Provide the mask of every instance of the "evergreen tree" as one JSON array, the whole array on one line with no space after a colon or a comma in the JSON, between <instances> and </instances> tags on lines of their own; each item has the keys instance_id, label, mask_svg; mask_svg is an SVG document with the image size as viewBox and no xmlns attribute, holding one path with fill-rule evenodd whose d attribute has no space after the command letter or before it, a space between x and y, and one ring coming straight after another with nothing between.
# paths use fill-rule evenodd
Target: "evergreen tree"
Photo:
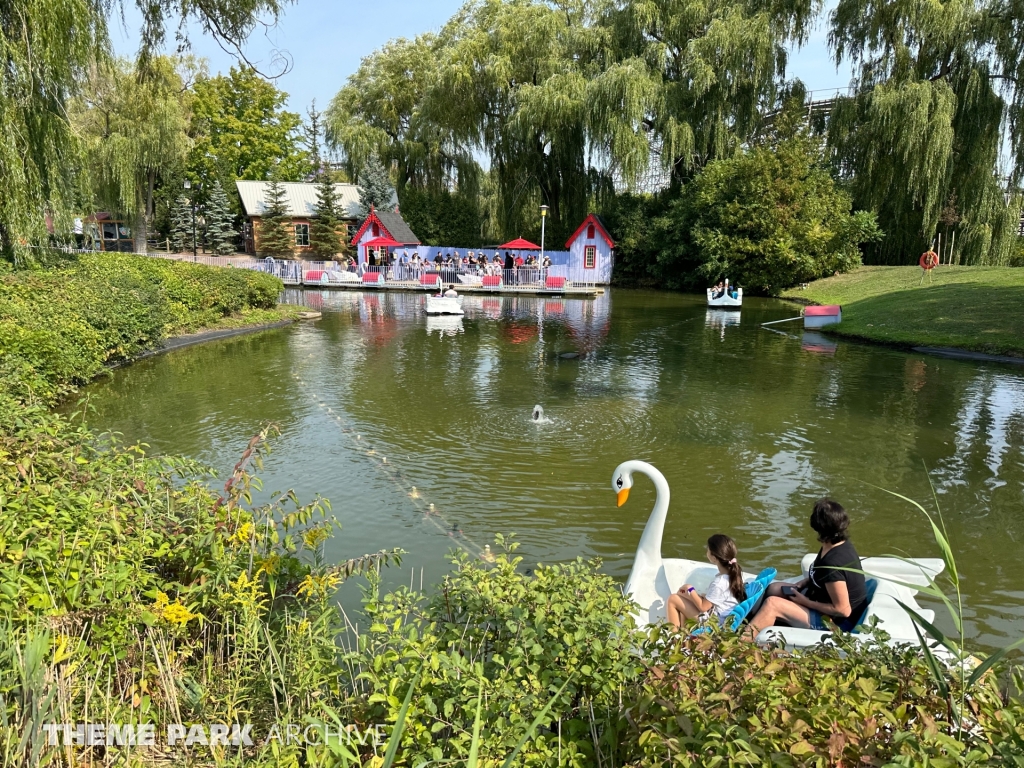
<instances>
[{"instance_id":1,"label":"evergreen tree","mask_svg":"<svg viewBox=\"0 0 1024 768\"><path fill-rule=\"evenodd\" d=\"M191 203L187 195L180 195L176 200L171 213L171 230L170 234L171 246L175 252L180 253L191 251L193 242L192 226L193 222Z\"/></svg>"},{"instance_id":2,"label":"evergreen tree","mask_svg":"<svg viewBox=\"0 0 1024 768\"><path fill-rule=\"evenodd\" d=\"M233 219L227 195L218 179L214 184L206 209L207 241L215 255L224 256L232 255L236 249L236 239L237 233L233 225Z\"/></svg>"},{"instance_id":3,"label":"evergreen tree","mask_svg":"<svg viewBox=\"0 0 1024 768\"><path fill-rule=\"evenodd\" d=\"M293 255L295 242L294 231L287 217L287 209L285 201L285 191L275 171L268 186L262 217L259 224L258 251L265 256L285 257Z\"/></svg>"},{"instance_id":4,"label":"evergreen tree","mask_svg":"<svg viewBox=\"0 0 1024 768\"><path fill-rule=\"evenodd\" d=\"M359 177L360 203L364 210L368 213L371 207L390 211L392 207L393 189L390 179L386 170L381 162L377 153L373 152L365 164Z\"/></svg>"},{"instance_id":5,"label":"evergreen tree","mask_svg":"<svg viewBox=\"0 0 1024 768\"><path fill-rule=\"evenodd\" d=\"M347 250L344 237L340 233L343 227L338 214L338 205L334 184L326 172L322 171L318 174L317 185L317 200L309 230L310 249L312 253L327 259Z\"/></svg>"},{"instance_id":6,"label":"evergreen tree","mask_svg":"<svg viewBox=\"0 0 1024 768\"><path fill-rule=\"evenodd\" d=\"M321 113L316 110L314 101L308 112L308 126L306 130L306 141L309 153L309 159L314 171L314 178L317 184L317 200L309 230L310 252L323 258L330 259L346 250L344 239L339 234L341 227L336 191L328 170L321 154Z\"/></svg>"}]
</instances>

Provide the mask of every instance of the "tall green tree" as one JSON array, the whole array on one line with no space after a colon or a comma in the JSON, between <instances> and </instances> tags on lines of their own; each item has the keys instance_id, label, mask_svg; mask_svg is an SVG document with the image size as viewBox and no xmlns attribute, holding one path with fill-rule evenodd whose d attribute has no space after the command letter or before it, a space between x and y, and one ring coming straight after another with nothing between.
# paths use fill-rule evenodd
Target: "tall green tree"
<instances>
[{"instance_id":1,"label":"tall green tree","mask_svg":"<svg viewBox=\"0 0 1024 768\"><path fill-rule=\"evenodd\" d=\"M93 66L81 96L73 101L70 108L72 122L82 142L85 156L85 180L92 192L92 209L109 209L131 221L135 252L145 252L149 226L154 212L154 193L158 185L171 178L178 178L190 144L187 134L189 97L177 68L184 62L167 57L151 57L144 74L130 61L119 59Z\"/></svg>"},{"instance_id":2,"label":"tall green tree","mask_svg":"<svg viewBox=\"0 0 1024 768\"><path fill-rule=\"evenodd\" d=\"M234 217L231 211L228 197L218 179L214 184L205 207L206 238L214 254L221 256L229 256L236 252L236 246L237 232L234 226Z\"/></svg>"},{"instance_id":3,"label":"tall green tree","mask_svg":"<svg viewBox=\"0 0 1024 768\"><path fill-rule=\"evenodd\" d=\"M282 181L299 181L308 177L312 168L302 144L300 116L283 108L288 95L248 66L231 67L229 74L199 79L194 86L192 132L194 144L187 162L190 175L203 182L204 188L212 189L213 180L218 179L225 188L233 188L235 180L267 180L274 171Z\"/></svg>"},{"instance_id":4,"label":"tall green tree","mask_svg":"<svg viewBox=\"0 0 1024 768\"><path fill-rule=\"evenodd\" d=\"M47 213L51 214L58 230L70 231L71 212L81 204L86 192L79 189L80 145L68 119L67 104L83 90L91 66L109 57L108 19L121 18L119 2L95 2L84 0L8 0L0 10L0 168L3 192L0 196L0 258L14 259L16 242L45 238ZM240 52L243 43L258 21L274 21L285 0L220 0L216 3L194 3L187 0L166 0L145 4L138 56L144 72L165 39L168 20L180 32L192 21L226 47Z\"/></svg>"},{"instance_id":5,"label":"tall green tree","mask_svg":"<svg viewBox=\"0 0 1024 768\"><path fill-rule=\"evenodd\" d=\"M462 194L453 194L447 191L437 192L407 188L400 196L401 212L404 219L424 244L444 246L478 247L482 245L482 226L478 197Z\"/></svg>"},{"instance_id":6,"label":"tall green tree","mask_svg":"<svg viewBox=\"0 0 1024 768\"><path fill-rule=\"evenodd\" d=\"M325 117L328 142L340 149L347 163L350 174L356 175L375 150L384 163L396 169L395 183L399 195L408 187L438 191L454 183L462 190L474 189L480 170L468 146L455 143L446 121L423 113L424 100L437 81L441 45L434 34L419 35L413 40L400 39L391 41L365 59L332 100Z\"/></svg>"},{"instance_id":7,"label":"tall green tree","mask_svg":"<svg viewBox=\"0 0 1024 768\"><path fill-rule=\"evenodd\" d=\"M334 183L326 171L321 171L317 179L317 198L309 230L310 251L326 259L330 259L341 253L345 253L347 249L344 234L344 225L339 215L337 195Z\"/></svg>"},{"instance_id":8,"label":"tall green tree","mask_svg":"<svg viewBox=\"0 0 1024 768\"><path fill-rule=\"evenodd\" d=\"M175 200L171 212L170 220L171 226L170 235L171 245L176 253L183 253L192 249L193 243L193 218L192 203L186 195L179 195Z\"/></svg>"},{"instance_id":9,"label":"tall green tree","mask_svg":"<svg viewBox=\"0 0 1024 768\"><path fill-rule=\"evenodd\" d=\"M687 186L662 220L659 265L665 284L675 287L701 288L724 277L753 290L774 295L792 285L851 269L860 263L859 244L879 239L880 234L872 212L852 212L850 196L836 185L810 138L796 137L774 147L760 146L735 158L713 161Z\"/></svg>"},{"instance_id":10,"label":"tall green tree","mask_svg":"<svg viewBox=\"0 0 1024 768\"><path fill-rule=\"evenodd\" d=\"M1024 39L1020 2L953 0L925 6L915 0L840 0L831 18L830 40L837 62L849 60L858 68L853 96L837 99L828 123L828 138L838 168L848 176L857 206L877 210L887 237L867 252L878 263L913 263L942 231L948 243L953 233L962 263L1005 263L1010 257L1020 207L1006 202L999 164L1004 125L1010 127L1015 152L1009 175L1019 179L1024 168L1021 133L1022 88L1013 86L1021 70L1020 44Z\"/></svg>"},{"instance_id":11,"label":"tall green tree","mask_svg":"<svg viewBox=\"0 0 1024 768\"><path fill-rule=\"evenodd\" d=\"M797 0L787 3L722 0L647 0L638 3L609 0L601 4L600 23L608 29L615 55L590 86L594 135L606 144L628 180L647 167L648 143L638 140L645 136L660 147L662 160L678 183L712 160L734 155L760 124L762 113L774 103L785 72L787 44L804 40L819 6L815 0Z\"/></svg>"},{"instance_id":12,"label":"tall green tree","mask_svg":"<svg viewBox=\"0 0 1024 768\"><path fill-rule=\"evenodd\" d=\"M486 151L496 182L498 223L504 235L539 235L538 205L549 205L548 235L557 240L585 216L592 182L587 163L588 80L598 68L604 31L591 23L591 3L572 0L555 4L533 0L473 0L457 13L438 35L438 76L424 98L423 116L447 126L453 145Z\"/></svg>"},{"instance_id":13,"label":"tall green tree","mask_svg":"<svg viewBox=\"0 0 1024 768\"><path fill-rule=\"evenodd\" d=\"M331 259L345 250L345 241L342 235L343 225L340 219L339 204L333 180L321 153L321 114L316 110L315 101L308 112L308 122L306 130L308 148L317 186L317 199L309 229L309 243L311 252L326 259Z\"/></svg>"},{"instance_id":14,"label":"tall green tree","mask_svg":"<svg viewBox=\"0 0 1024 768\"><path fill-rule=\"evenodd\" d=\"M369 212L371 206L378 209L387 210L392 208L394 192L389 175L375 152L370 155L360 172L359 179L359 191L360 203L364 211Z\"/></svg>"},{"instance_id":15,"label":"tall green tree","mask_svg":"<svg viewBox=\"0 0 1024 768\"><path fill-rule=\"evenodd\" d=\"M276 172L272 176L267 188L266 197L258 229L258 250L263 256L286 257L293 255L295 246L294 228L287 216L288 212L286 202L285 191Z\"/></svg>"}]
</instances>

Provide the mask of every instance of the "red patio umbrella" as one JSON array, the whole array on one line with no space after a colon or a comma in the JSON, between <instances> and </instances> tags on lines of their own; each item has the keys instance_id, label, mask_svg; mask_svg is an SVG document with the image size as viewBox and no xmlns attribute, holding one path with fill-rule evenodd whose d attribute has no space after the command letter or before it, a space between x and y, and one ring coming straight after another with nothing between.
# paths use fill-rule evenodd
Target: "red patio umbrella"
<instances>
[{"instance_id":1,"label":"red patio umbrella","mask_svg":"<svg viewBox=\"0 0 1024 768\"><path fill-rule=\"evenodd\" d=\"M503 250L540 250L540 246L530 242L522 238L518 238L514 240L499 246L498 249Z\"/></svg>"},{"instance_id":2,"label":"red patio umbrella","mask_svg":"<svg viewBox=\"0 0 1024 768\"><path fill-rule=\"evenodd\" d=\"M381 247L385 247L389 248L394 247L401 247L403 244L396 241L389 237L383 236L379 236L363 243L363 246L376 248Z\"/></svg>"}]
</instances>

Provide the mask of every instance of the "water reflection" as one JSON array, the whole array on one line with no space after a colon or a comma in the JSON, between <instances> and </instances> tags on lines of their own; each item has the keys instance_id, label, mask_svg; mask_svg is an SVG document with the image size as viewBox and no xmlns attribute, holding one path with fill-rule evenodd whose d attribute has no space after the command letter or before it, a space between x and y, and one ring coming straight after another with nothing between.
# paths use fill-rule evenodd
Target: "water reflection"
<instances>
[{"instance_id":1,"label":"water reflection","mask_svg":"<svg viewBox=\"0 0 1024 768\"><path fill-rule=\"evenodd\" d=\"M749 569L772 565L787 573L816 545L806 522L812 500L830 493L852 510L854 539L863 554L936 555L926 522L878 487L929 501L928 466L959 554L973 616L967 630L989 645L1024 631L1024 575L1006 549L1024 538L1024 378L1017 369L910 355L879 348L837 343L823 334L769 333L760 323L792 316L791 306L748 298L742 312L709 312L701 298L649 292L615 292L593 300L466 295L463 318L425 317L422 294L290 291L286 300L317 306L325 318L298 327L186 349L129 367L90 389L98 423L167 452L185 452L228 470L250 435L269 419L283 432L267 465L266 489L293 487L305 499L319 492L331 498L345 529L332 554L341 557L397 545L411 550L410 563L437 579L450 546L477 547L499 532L517 532L528 563L600 555L613 575L625 576L653 499L652 489L638 484L628 505L618 510L607 488L609 471L626 458L648 459L662 470L671 484L673 501L665 536L665 552L699 558L705 537L720 530L736 536ZM539 430L528 416L540 402L552 422Z\"/></svg>"}]
</instances>

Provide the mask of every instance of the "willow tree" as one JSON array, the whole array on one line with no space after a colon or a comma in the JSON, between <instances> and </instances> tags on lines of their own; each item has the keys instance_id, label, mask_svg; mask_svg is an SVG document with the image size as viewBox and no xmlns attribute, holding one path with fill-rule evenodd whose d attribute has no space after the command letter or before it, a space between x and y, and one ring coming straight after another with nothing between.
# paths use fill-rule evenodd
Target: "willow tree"
<instances>
[{"instance_id":1,"label":"willow tree","mask_svg":"<svg viewBox=\"0 0 1024 768\"><path fill-rule=\"evenodd\" d=\"M662 161L678 182L712 160L733 155L756 130L764 112L774 104L784 79L788 44L803 40L818 8L817 1L769 2L734 0L607 0L601 4L600 24L609 30L613 58L588 88L594 138L608 144L612 160L623 168L627 178L647 166L647 143L636 140L645 136L660 148Z\"/></svg>"},{"instance_id":2,"label":"willow tree","mask_svg":"<svg viewBox=\"0 0 1024 768\"><path fill-rule=\"evenodd\" d=\"M340 150L348 165L349 174L357 177L374 152L385 164L396 169L395 183L400 196L407 187L436 192L449 188L475 189L479 168L468 147L453 142L444 120L424 119L422 109L425 97L437 83L439 46L435 35L421 35L412 40L400 39L392 41L362 60L359 68L335 96L326 113L327 138L330 143Z\"/></svg>"},{"instance_id":3,"label":"willow tree","mask_svg":"<svg viewBox=\"0 0 1024 768\"><path fill-rule=\"evenodd\" d=\"M116 60L93 67L81 97L74 101L70 110L73 125L82 141L85 154L86 183L92 192L95 207L116 211L131 221L136 252L145 252L148 229L154 210L154 192L158 183L178 176L190 145L188 137L188 93L177 70L179 61L165 57L154 57L148 61L144 77L134 64L125 60Z\"/></svg>"},{"instance_id":4,"label":"willow tree","mask_svg":"<svg viewBox=\"0 0 1024 768\"><path fill-rule=\"evenodd\" d=\"M999 16L998 5L970 0L923 4L915 0L840 0L831 18L830 41L838 63L849 58L857 68L853 96L838 99L828 120L828 139L840 172L848 176L857 207L877 210L886 238L867 252L869 260L881 263L911 263L944 232L947 245L955 238L956 254L962 263L1005 263L1010 257L1019 209L1007 202L998 164L1006 123L1017 131L1016 177L1020 178L1020 111L999 94L1018 75L1020 49L1009 55L1010 42L1021 26Z\"/></svg>"},{"instance_id":5,"label":"willow tree","mask_svg":"<svg viewBox=\"0 0 1024 768\"><path fill-rule=\"evenodd\" d=\"M504 235L539 233L539 204L550 206L549 229L554 240L586 215L591 181L587 159L587 81L596 68L602 30L592 24L590 3L578 0L550 3L531 0L477 0L464 6L438 34L438 81L424 99L423 117L447 126L454 144L487 152L496 183L498 224Z\"/></svg>"},{"instance_id":6,"label":"willow tree","mask_svg":"<svg viewBox=\"0 0 1024 768\"><path fill-rule=\"evenodd\" d=\"M51 214L58 229L70 225L70 214L78 204L77 189L79 148L66 114L66 103L79 93L93 64L109 56L108 19L121 19L119 0L8 0L0 6L0 185L0 257L13 260L15 243L44 238L47 213ZM241 44L263 16L273 22L286 0L219 0L214 3L196 3L191 0L135 0L145 20L140 35L140 59L144 68L165 40L168 20L180 34L189 20L241 55Z\"/></svg>"}]
</instances>

